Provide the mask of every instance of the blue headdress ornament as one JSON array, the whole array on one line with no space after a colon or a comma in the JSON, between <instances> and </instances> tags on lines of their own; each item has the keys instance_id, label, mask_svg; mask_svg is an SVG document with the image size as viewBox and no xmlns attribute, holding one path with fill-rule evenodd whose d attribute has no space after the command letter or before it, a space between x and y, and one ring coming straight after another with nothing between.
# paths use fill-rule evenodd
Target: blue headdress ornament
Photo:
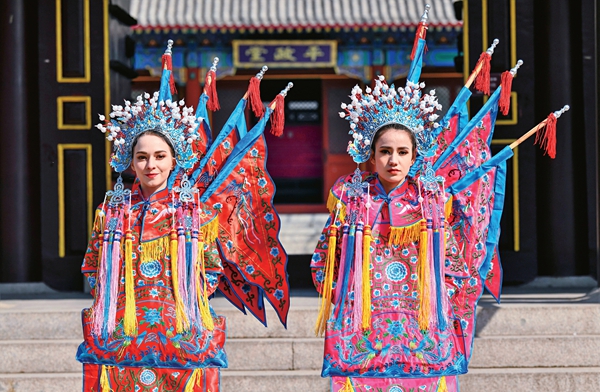
<instances>
[{"instance_id":1,"label":"blue headdress ornament","mask_svg":"<svg viewBox=\"0 0 600 392\"><path fill-rule=\"evenodd\" d=\"M383 75L379 76L373 89L367 87L364 93L358 85L353 88L350 97L352 101L348 104L342 103L341 107L344 111L339 113L340 117L350 121L350 129L349 134L353 137L348 146L348 152L356 163L366 162L370 156L373 138L377 131L388 124L399 124L405 126L415 135L417 142L417 150L421 155L428 156L435 152L435 143L436 139L434 129L440 127L436 121L439 116L434 113L442 108L435 95L435 89L426 94L421 93L425 87L424 83L414 83L407 80L406 87L395 89L394 85L388 86Z\"/></svg>"},{"instance_id":2,"label":"blue headdress ornament","mask_svg":"<svg viewBox=\"0 0 600 392\"><path fill-rule=\"evenodd\" d=\"M163 101L163 95L159 97L159 91L152 94L147 93L141 94L133 104L126 99L123 106L114 104L108 118L99 114L100 123L95 126L106 135L107 140L113 142L114 148L110 164L117 172L122 172L128 168L132 159L132 146L139 135L148 130L154 130L165 136L169 141L174 150L176 162L179 168L191 169L198 159L193 150L192 144L199 138L198 130L199 124L192 107L185 107L185 100L172 101L169 93ZM171 49L169 45L166 54L170 55ZM164 78L161 82L161 91L163 90ZM165 68L164 72L172 71Z\"/></svg>"}]
</instances>

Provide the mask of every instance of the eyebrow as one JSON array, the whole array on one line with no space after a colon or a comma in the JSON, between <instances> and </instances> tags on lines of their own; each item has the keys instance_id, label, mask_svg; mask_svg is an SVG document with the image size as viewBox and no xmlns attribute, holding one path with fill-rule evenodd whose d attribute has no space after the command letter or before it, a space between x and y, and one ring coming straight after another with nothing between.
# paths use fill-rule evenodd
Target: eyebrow
<instances>
[{"instance_id":1,"label":"eyebrow","mask_svg":"<svg viewBox=\"0 0 600 392\"><path fill-rule=\"evenodd\" d=\"M399 146L401 147L397 147L400 149L410 149L410 146ZM392 148L392 146L389 146L383 145L378 148Z\"/></svg>"},{"instance_id":2,"label":"eyebrow","mask_svg":"<svg viewBox=\"0 0 600 392\"><path fill-rule=\"evenodd\" d=\"M155 154L158 153L166 153L166 150L159 150L154 152ZM140 154L140 153L144 154L148 154L147 152L143 151L137 151L136 154Z\"/></svg>"}]
</instances>

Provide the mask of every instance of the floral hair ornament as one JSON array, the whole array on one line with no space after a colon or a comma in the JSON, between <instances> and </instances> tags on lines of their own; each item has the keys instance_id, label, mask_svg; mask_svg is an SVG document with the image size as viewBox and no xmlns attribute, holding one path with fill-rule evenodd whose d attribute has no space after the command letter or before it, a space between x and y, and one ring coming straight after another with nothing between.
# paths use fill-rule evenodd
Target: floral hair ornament
<instances>
[{"instance_id":1,"label":"floral hair ornament","mask_svg":"<svg viewBox=\"0 0 600 392\"><path fill-rule=\"evenodd\" d=\"M353 137L348 146L348 152L356 163L366 162L370 158L372 140L377 131L388 124L399 124L405 126L417 137L417 149L420 154L427 156L434 152L436 147L433 129L438 128L439 124L435 122L439 116L435 112L442 109L433 90L425 94L421 91L425 88L425 83L414 83L407 80L406 87L395 89L394 85L388 86L383 75L379 75L374 88L366 87L365 92L357 85L352 89L350 97L352 101L348 104L342 103L341 107L344 111L339 113L340 117L350 121L350 133Z\"/></svg>"},{"instance_id":2,"label":"floral hair ornament","mask_svg":"<svg viewBox=\"0 0 600 392\"><path fill-rule=\"evenodd\" d=\"M183 99L178 102L168 99L159 101L159 91L152 94L146 93L138 96L136 102L125 100L124 105L113 105L108 118L103 115L99 115L100 123L95 126L105 134L107 140L113 142L114 150L109 164L118 172L122 172L128 168L132 159L132 146L139 135L145 131L152 130L159 132L169 140L175 152L175 158L178 166L184 169L190 169L198 159L192 148L192 143L199 137L198 130L198 122L192 107L186 107ZM171 51L169 46L166 53Z\"/></svg>"}]
</instances>

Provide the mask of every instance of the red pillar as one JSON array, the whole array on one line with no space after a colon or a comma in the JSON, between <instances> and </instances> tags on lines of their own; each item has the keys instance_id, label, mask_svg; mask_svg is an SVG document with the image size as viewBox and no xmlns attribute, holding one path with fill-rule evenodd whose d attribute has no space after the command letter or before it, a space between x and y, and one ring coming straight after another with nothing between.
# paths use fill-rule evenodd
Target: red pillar
<instances>
[{"instance_id":1,"label":"red pillar","mask_svg":"<svg viewBox=\"0 0 600 392\"><path fill-rule=\"evenodd\" d=\"M187 74L186 93L185 97L185 101L188 106L192 106L196 109L197 104L199 100L201 93L201 89L199 79L199 73L200 69L196 67L186 67Z\"/></svg>"}]
</instances>

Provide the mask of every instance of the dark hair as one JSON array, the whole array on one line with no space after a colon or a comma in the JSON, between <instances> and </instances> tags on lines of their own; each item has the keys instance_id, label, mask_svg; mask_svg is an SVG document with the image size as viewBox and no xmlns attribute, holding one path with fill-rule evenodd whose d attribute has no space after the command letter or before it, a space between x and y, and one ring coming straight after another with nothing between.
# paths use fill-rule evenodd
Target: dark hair
<instances>
[{"instance_id":1,"label":"dark hair","mask_svg":"<svg viewBox=\"0 0 600 392\"><path fill-rule=\"evenodd\" d=\"M391 123L384 126L377 130L372 140L371 144L371 148L372 152L375 152L375 146L380 137L388 131L392 129L404 131L408 134L410 138L413 151L413 159L417 158L416 157L416 149L417 143L416 138L413 132L409 128L404 125L396 123Z\"/></svg>"},{"instance_id":2,"label":"dark hair","mask_svg":"<svg viewBox=\"0 0 600 392\"><path fill-rule=\"evenodd\" d=\"M174 148L168 137L158 130L158 128L152 128L154 129L149 129L145 130L138 135L137 135L132 144L131 151L132 155L133 154L135 147L142 136L149 135L160 137L169 147L174 158L175 156Z\"/></svg>"}]
</instances>

